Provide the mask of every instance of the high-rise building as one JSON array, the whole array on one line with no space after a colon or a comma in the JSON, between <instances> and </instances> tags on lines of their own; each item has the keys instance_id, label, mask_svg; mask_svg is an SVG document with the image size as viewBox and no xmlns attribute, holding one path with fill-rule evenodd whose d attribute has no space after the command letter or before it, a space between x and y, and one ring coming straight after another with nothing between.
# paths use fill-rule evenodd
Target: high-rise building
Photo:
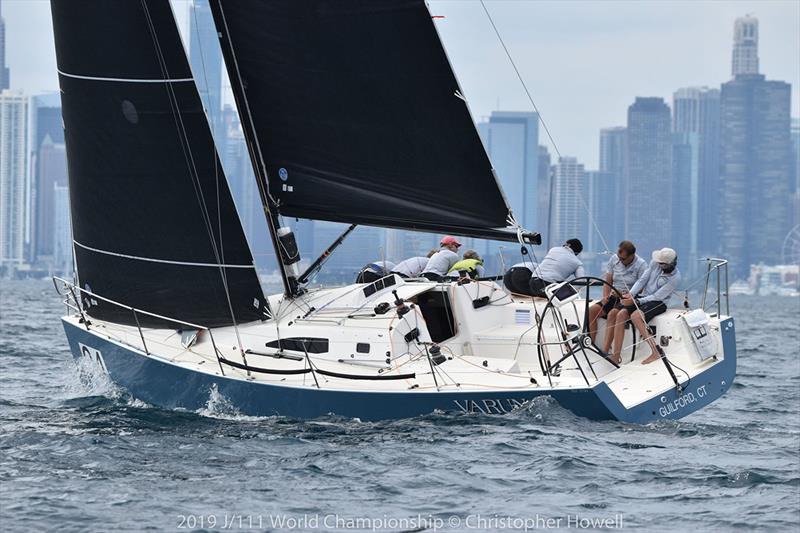
<instances>
[{"instance_id":1,"label":"high-rise building","mask_svg":"<svg viewBox=\"0 0 800 533\"><path fill-rule=\"evenodd\" d=\"M618 177L611 172L599 171L587 171L586 176L588 195L589 213L588 238L584 245L587 251L600 253L606 251L615 252L617 243L621 240L615 231L619 223L620 213L617 208Z\"/></svg>"},{"instance_id":2,"label":"high-rise building","mask_svg":"<svg viewBox=\"0 0 800 533\"><path fill-rule=\"evenodd\" d=\"M582 199L587 190L586 175L583 164L578 163L577 159L573 157L561 157L553 169L552 177L553 181L553 193L552 212L549 242L552 246L572 238L578 238L586 243L588 235L588 215L586 207Z\"/></svg>"},{"instance_id":3,"label":"high-rise building","mask_svg":"<svg viewBox=\"0 0 800 533\"><path fill-rule=\"evenodd\" d=\"M66 155L64 148L64 135L59 93L51 93L31 97L31 117L30 150L32 155L30 167L32 183L32 224L31 261L44 261L43 268L53 257L53 205L54 183L65 187L67 183Z\"/></svg>"},{"instance_id":4,"label":"high-rise building","mask_svg":"<svg viewBox=\"0 0 800 533\"><path fill-rule=\"evenodd\" d=\"M44 139L35 158L37 171L35 200L32 204L34 208L33 222L35 227L35 255L37 260L47 261L54 253L54 244L56 208L54 196L58 187L66 188L68 183L67 170L66 149L63 143L55 144L48 134Z\"/></svg>"},{"instance_id":5,"label":"high-rise building","mask_svg":"<svg viewBox=\"0 0 800 533\"><path fill-rule=\"evenodd\" d=\"M537 196L537 223L533 230L539 232L542 236L544 246L548 245L547 239L549 235L549 231L551 212L552 187L551 172L551 157L546 146L538 146Z\"/></svg>"},{"instance_id":6,"label":"high-rise building","mask_svg":"<svg viewBox=\"0 0 800 533\"><path fill-rule=\"evenodd\" d=\"M222 57L217 34L208 0L194 0L189 13L189 29L190 33L189 42L189 51L191 68L216 141L218 145L223 145L226 139L222 113ZM224 147L219 151L224 154Z\"/></svg>"},{"instance_id":7,"label":"high-rise building","mask_svg":"<svg viewBox=\"0 0 800 533\"><path fill-rule=\"evenodd\" d=\"M613 203L606 207L614 212L613 222L604 229L604 237L609 243L618 242L624 238L625 207L622 183L624 175L627 132L626 127L611 127L600 130L600 138L599 171L610 175L614 183Z\"/></svg>"},{"instance_id":8,"label":"high-rise building","mask_svg":"<svg viewBox=\"0 0 800 533\"><path fill-rule=\"evenodd\" d=\"M681 264L681 269L685 274L692 275L697 266L698 250L698 221L700 210L698 190L699 178L698 172L699 168L698 160L699 154L698 142L699 134L692 132L678 132L673 134L672 157L672 187L671 228L672 241L670 246L677 251Z\"/></svg>"},{"instance_id":9,"label":"high-rise building","mask_svg":"<svg viewBox=\"0 0 800 533\"><path fill-rule=\"evenodd\" d=\"M538 139L538 114L530 112L516 112L494 111L487 122L478 123L478 129L510 206L517 220L523 227L536 231L537 217L537 209Z\"/></svg>"},{"instance_id":10,"label":"high-rise building","mask_svg":"<svg viewBox=\"0 0 800 533\"><path fill-rule=\"evenodd\" d=\"M63 274L67 274L72 272L73 262L73 252L70 220L70 208L68 187L54 184L52 197L53 199L53 223L52 242L51 246L53 251L52 268L53 272Z\"/></svg>"},{"instance_id":11,"label":"high-rise building","mask_svg":"<svg viewBox=\"0 0 800 533\"><path fill-rule=\"evenodd\" d=\"M752 69L753 61L748 62L748 69L736 64L742 57L734 53L734 79L723 84L721 90L720 178L720 243L723 255L731 262L732 276L743 278L748 275L751 263L777 264L781 259L781 251L784 239L791 228L790 205L788 201L791 165L790 118L791 85L781 81L769 81ZM738 20L734 48L740 47L739 32L741 24L752 29L742 30L752 46L748 57L757 57L757 26L753 26L753 17Z\"/></svg>"},{"instance_id":12,"label":"high-rise building","mask_svg":"<svg viewBox=\"0 0 800 533\"><path fill-rule=\"evenodd\" d=\"M719 196L720 192L719 171L720 101L720 90L703 87L689 87L680 89L673 94L673 131L677 133L696 134L696 141L689 144L696 147L697 154L692 154L692 160L697 167L690 172L696 174L697 184L693 185L692 200L698 204L698 219L692 235L697 241L696 250L701 254L719 254Z\"/></svg>"},{"instance_id":13,"label":"high-rise building","mask_svg":"<svg viewBox=\"0 0 800 533\"><path fill-rule=\"evenodd\" d=\"M734 42L732 54L732 76L735 77L741 75L751 75L759 73L758 45L758 19L750 15L736 19L734 26Z\"/></svg>"},{"instance_id":14,"label":"high-rise building","mask_svg":"<svg viewBox=\"0 0 800 533\"><path fill-rule=\"evenodd\" d=\"M5 40L5 22L2 16L2 8L0 4L0 91L10 88L10 73L8 68L6 65Z\"/></svg>"},{"instance_id":15,"label":"high-rise building","mask_svg":"<svg viewBox=\"0 0 800 533\"><path fill-rule=\"evenodd\" d=\"M28 97L5 90L0 93L0 270L4 270L7 276L27 262L27 247L30 241L30 220L31 190L27 168L27 129Z\"/></svg>"},{"instance_id":16,"label":"high-rise building","mask_svg":"<svg viewBox=\"0 0 800 533\"><path fill-rule=\"evenodd\" d=\"M792 221L790 225L793 227L800 224L800 118L791 118L791 132L790 132L793 156L793 172L790 181L790 192L792 199Z\"/></svg>"},{"instance_id":17,"label":"high-rise building","mask_svg":"<svg viewBox=\"0 0 800 533\"><path fill-rule=\"evenodd\" d=\"M623 184L624 208L625 212L624 237L634 242L642 257L648 257L652 250L672 245L671 230L672 180L672 144L670 107L660 97L637 97L628 110L628 117Z\"/></svg>"}]
</instances>

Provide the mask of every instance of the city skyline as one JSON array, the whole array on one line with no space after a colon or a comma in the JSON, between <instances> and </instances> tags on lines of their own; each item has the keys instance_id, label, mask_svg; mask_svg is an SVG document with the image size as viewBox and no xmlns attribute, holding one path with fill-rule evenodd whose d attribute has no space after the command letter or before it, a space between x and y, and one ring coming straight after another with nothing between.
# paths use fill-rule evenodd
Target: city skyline
<instances>
[{"instance_id":1,"label":"city skyline","mask_svg":"<svg viewBox=\"0 0 800 533\"><path fill-rule=\"evenodd\" d=\"M590 264L596 261L591 254L612 251L620 238L634 239L643 253L670 243L691 266L701 254L728 253L735 262L734 272L744 273L754 260L778 261L783 236L800 218L797 199L797 133L790 128L791 85L762 70L758 17L743 15L733 21L728 55L719 59L735 76L712 87L693 85L672 87L670 97L636 96L628 101L625 125L606 125L595 132L596 167L566 151L548 150L547 129L540 125L537 112L501 110L477 121L476 128L491 159L514 216L528 229L542 232L544 246L555 245L572 236L583 239ZM63 246L57 239L65 234L66 192L65 156L58 93L18 96L18 91L3 94L7 101L26 99L30 114L19 128L26 140L4 147L5 153L25 151L24 172L7 172L3 182L13 182L18 200L11 201L24 233L21 246L14 231L5 231L5 243L15 242L15 265L29 263L66 265ZM245 233L260 270L270 271L271 250L238 115L222 96L224 75L208 5L201 1L185 18L184 43ZM377 258L400 259L399 254L423 255L437 240L432 234L418 236L366 227L358 229L329 266L349 271ZM344 229L339 224L284 219L296 233L303 258L310 261ZM465 246L480 251L493 271L503 266L497 252L508 247L465 239ZM758 197L768 207L765 214L750 224L739 213L756 214L745 200ZM745 243L755 243L754 252L744 252Z\"/></svg>"},{"instance_id":2,"label":"city skyline","mask_svg":"<svg viewBox=\"0 0 800 533\"><path fill-rule=\"evenodd\" d=\"M669 101L676 87L717 85L731 78L731 49L734 19L751 12L761 20L760 71L792 84L792 116L800 116L800 63L790 51L800 49L800 2L766 1L668 3L660 2L514 2L494 0L486 3L563 155L576 157L590 169L598 169L597 133L602 128L624 125L626 109L635 96L657 96ZM432 14L446 17L436 24L477 123L486 118L495 110L533 111L478 2L455 0L433 0L429 3ZM6 25L6 51L12 74L11 87L32 94L58 90L49 6L46 0L3 0L2 7ZM173 0L175 15L186 37L191 16L189 0ZM658 68L653 68L653 58L658 58ZM227 94L222 103L233 102ZM554 150L545 138L542 143Z\"/></svg>"}]
</instances>

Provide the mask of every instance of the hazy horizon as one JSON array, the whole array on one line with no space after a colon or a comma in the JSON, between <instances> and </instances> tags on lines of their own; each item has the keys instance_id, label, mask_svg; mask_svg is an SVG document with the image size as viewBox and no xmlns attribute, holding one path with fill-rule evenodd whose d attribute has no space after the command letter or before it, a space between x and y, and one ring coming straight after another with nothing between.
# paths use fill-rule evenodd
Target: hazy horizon
<instances>
[{"instance_id":1,"label":"hazy horizon","mask_svg":"<svg viewBox=\"0 0 800 533\"><path fill-rule=\"evenodd\" d=\"M689 2L561 1L521 1L493 0L485 2L563 155L575 156L591 170L597 167L599 129L625 124L627 109L636 96L661 96L671 105L673 91L688 86L717 87L729 79L734 18L750 13L759 18L759 47L760 71L770 79L785 81L792 84L792 116L800 116L800 2L786 1ZM532 111L531 106L487 19L479 0L430 0L431 14L446 17L435 21L476 121L486 118L493 110ZM49 4L48 0L2 0L2 12L6 22L6 60L11 72L11 88L31 95L58 89ZM178 24L186 24L189 0L173 0ZM550 144L540 130L540 144Z\"/></svg>"}]
</instances>

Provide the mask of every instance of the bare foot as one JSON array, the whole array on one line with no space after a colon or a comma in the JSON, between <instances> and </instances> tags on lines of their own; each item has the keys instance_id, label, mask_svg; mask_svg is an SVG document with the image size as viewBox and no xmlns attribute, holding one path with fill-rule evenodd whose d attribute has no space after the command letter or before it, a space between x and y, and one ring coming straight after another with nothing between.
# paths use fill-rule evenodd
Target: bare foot
<instances>
[{"instance_id":1,"label":"bare foot","mask_svg":"<svg viewBox=\"0 0 800 533\"><path fill-rule=\"evenodd\" d=\"M642 362L643 365L652 363L660 359L660 354L656 353L652 353L650 356L643 361Z\"/></svg>"}]
</instances>

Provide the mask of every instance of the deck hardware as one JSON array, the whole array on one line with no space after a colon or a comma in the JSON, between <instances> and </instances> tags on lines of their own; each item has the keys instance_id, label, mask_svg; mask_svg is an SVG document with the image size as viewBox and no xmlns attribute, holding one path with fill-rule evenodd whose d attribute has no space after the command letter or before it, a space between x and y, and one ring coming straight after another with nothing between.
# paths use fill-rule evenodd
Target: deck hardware
<instances>
[{"instance_id":1,"label":"deck hardware","mask_svg":"<svg viewBox=\"0 0 800 533\"><path fill-rule=\"evenodd\" d=\"M474 309L478 309L486 306L489 304L490 298L489 296L482 296L484 297L477 298L472 301L473 307Z\"/></svg>"},{"instance_id":2,"label":"deck hardware","mask_svg":"<svg viewBox=\"0 0 800 533\"><path fill-rule=\"evenodd\" d=\"M414 328L404 335L404 340L408 343L419 338L420 334L420 333L419 329L415 327L416 328Z\"/></svg>"},{"instance_id":3,"label":"deck hardware","mask_svg":"<svg viewBox=\"0 0 800 533\"><path fill-rule=\"evenodd\" d=\"M386 313L390 310L391 306L388 302L382 302L380 303L374 307L374 311L376 315L382 315Z\"/></svg>"}]
</instances>

